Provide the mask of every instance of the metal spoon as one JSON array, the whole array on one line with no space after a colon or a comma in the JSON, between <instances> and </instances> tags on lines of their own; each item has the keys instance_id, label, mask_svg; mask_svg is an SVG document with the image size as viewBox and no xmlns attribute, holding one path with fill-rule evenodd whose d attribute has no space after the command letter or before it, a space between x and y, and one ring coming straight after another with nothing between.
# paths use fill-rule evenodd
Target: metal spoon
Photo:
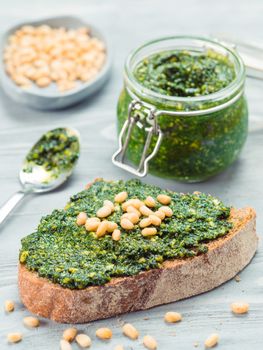
<instances>
[{"instance_id":1,"label":"metal spoon","mask_svg":"<svg viewBox=\"0 0 263 350\"><path fill-rule=\"evenodd\" d=\"M48 171L42 166L30 162L31 167L30 172L26 171L25 165L28 165L27 156L24 161L21 169L19 175L20 182L22 186L22 189L14 194L0 209L0 224L4 221L9 214L15 207L27 194L36 193L42 193L46 192L51 191L63 184L68 178L72 173L75 166L77 162L78 158L74 161L68 169L58 174L54 173L52 169ZM78 144L78 157L79 155L80 143L78 131L70 128L59 128L60 130L64 130L68 136L76 136ZM30 152L36 148L37 144L49 131L47 133L42 135L42 136L38 141L32 148ZM57 130L55 129L50 131Z\"/></svg>"}]
</instances>

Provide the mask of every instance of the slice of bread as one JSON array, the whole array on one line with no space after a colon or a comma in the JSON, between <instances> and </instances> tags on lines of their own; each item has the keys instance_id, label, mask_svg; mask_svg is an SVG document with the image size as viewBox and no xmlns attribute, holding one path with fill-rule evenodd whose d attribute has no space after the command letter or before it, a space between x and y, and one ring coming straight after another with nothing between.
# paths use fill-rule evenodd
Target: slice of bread
<instances>
[{"instance_id":1,"label":"slice of bread","mask_svg":"<svg viewBox=\"0 0 263 350\"><path fill-rule=\"evenodd\" d=\"M208 252L192 258L178 259L165 261L160 269L153 269L130 277L114 278L104 286L92 286L82 290L73 290L61 287L59 284L55 284L44 278L39 277L37 273L29 271L25 265L19 264L19 288L22 301L30 312L62 323L82 323L105 318L132 311L147 309L158 305L172 302L208 291L232 278L249 263L256 251L258 242L255 226L256 213L251 207L242 209L232 209L230 218L234 224L233 229L225 236L208 243Z\"/></svg>"}]
</instances>

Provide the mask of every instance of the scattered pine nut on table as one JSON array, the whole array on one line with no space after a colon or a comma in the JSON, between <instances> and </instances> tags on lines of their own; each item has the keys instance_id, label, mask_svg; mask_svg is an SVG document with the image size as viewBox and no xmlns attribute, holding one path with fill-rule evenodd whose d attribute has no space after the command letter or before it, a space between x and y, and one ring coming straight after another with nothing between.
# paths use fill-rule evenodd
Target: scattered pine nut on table
<instances>
[{"instance_id":1,"label":"scattered pine nut on table","mask_svg":"<svg viewBox=\"0 0 263 350\"><path fill-rule=\"evenodd\" d=\"M215 334L211 334L205 341L205 347L207 348L211 348L217 345L219 340L219 338L218 334L214 333Z\"/></svg>"},{"instance_id":2,"label":"scattered pine nut on table","mask_svg":"<svg viewBox=\"0 0 263 350\"><path fill-rule=\"evenodd\" d=\"M107 328L99 328L98 330L97 328L96 335L97 337L103 340L107 340L112 338L112 333L111 329Z\"/></svg>"},{"instance_id":3,"label":"scattered pine nut on table","mask_svg":"<svg viewBox=\"0 0 263 350\"><path fill-rule=\"evenodd\" d=\"M22 339L22 333L18 332L13 332L15 333L9 333L7 336L7 338L8 342L13 343L17 343L21 341Z\"/></svg>"},{"instance_id":4,"label":"scattered pine nut on table","mask_svg":"<svg viewBox=\"0 0 263 350\"><path fill-rule=\"evenodd\" d=\"M182 315L180 313L176 312L167 312L164 317L165 321L168 323L175 323L182 320Z\"/></svg>"},{"instance_id":5,"label":"scattered pine nut on table","mask_svg":"<svg viewBox=\"0 0 263 350\"><path fill-rule=\"evenodd\" d=\"M86 348L90 347L92 342L91 341L90 337L88 335L84 334L78 334L76 337L76 341L80 347L85 348Z\"/></svg>"},{"instance_id":6,"label":"scattered pine nut on table","mask_svg":"<svg viewBox=\"0 0 263 350\"><path fill-rule=\"evenodd\" d=\"M10 312L14 311L15 307L15 305L13 301L11 300L6 300L5 303L5 310L6 312Z\"/></svg>"},{"instance_id":7,"label":"scattered pine nut on table","mask_svg":"<svg viewBox=\"0 0 263 350\"><path fill-rule=\"evenodd\" d=\"M26 317L24 317L23 322L25 326L33 328L38 327L40 324L40 322L38 318L30 316Z\"/></svg>"},{"instance_id":8,"label":"scattered pine nut on table","mask_svg":"<svg viewBox=\"0 0 263 350\"><path fill-rule=\"evenodd\" d=\"M72 346L71 346L70 342L64 339L61 339L60 342L60 350L72 350Z\"/></svg>"},{"instance_id":9,"label":"scattered pine nut on table","mask_svg":"<svg viewBox=\"0 0 263 350\"><path fill-rule=\"evenodd\" d=\"M155 339L151 336L149 335L145 335L147 336L144 336L143 340L143 344L146 348L150 350L154 350L157 349L157 343Z\"/></svg>"},{"instance_id":10,"label":"scattered pine nut on table","mask_svg":"<svg viewBox=\"0 0 263 350\"><path fill-rule=\"evenodd\" d=\"M137 330L132 324L126 323L122 328L123 334L133 340L134 340L138 339L139 335L139 332Z\"/></svg>"},{"instance_id":11,"label":"scattered pine nut on table","mask_svg":"<svg viewBox=\"0 0 263 350\"><path fill-rule=\"evenodd\" d=\"M63 339L69 342L72 342L75 338L77 334L77 329L72 327L73 328L70 328L66 329L63 333Z\"/></svg>"},{"instance_id":12,"label":"scattered pine nut on table","mask_svg":"<svg viewBox=\"0 0 263 350\"><path fill-rule=\"evenodd\" d=\"M245 302L235 302L231 304L231 309L233 313L238 314L244 314L248 312L249 310L249 304Z\"/></svg>"}]
</instances>

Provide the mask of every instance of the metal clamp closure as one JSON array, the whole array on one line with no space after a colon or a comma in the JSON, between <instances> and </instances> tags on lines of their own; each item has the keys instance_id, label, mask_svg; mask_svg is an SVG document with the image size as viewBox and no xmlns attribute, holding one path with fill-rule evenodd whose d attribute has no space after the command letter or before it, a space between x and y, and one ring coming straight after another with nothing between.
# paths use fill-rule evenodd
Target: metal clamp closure
<instances>
[{"instance_id":1,"label":"metal clamp closure","mask_svg":"<svg viewBox=\"0 0 263 350\"><path fill-rule=\"evenodd\" d=\"M157 153L161 143L163 135L159 126L158 127L156 109L152 106L153 107L146 106L142 101L134 100L129 104L128 113L128 118L125 122L120 133L118 142L119 146L118 150L113 154L112 159L113 164L139 177L143 177L147 175L148 169L148 163ZM134 167L125 163L125 155L131 138L132 132L135 126L142 128L146 131L147 135L145 144L142 153L138 168L134 168ZM157 136L157 140L155 144L152 152L148 155L149 148L151 144L152 138L154 135ZM145 123L147 123L147 126L144 126L141 121L141 117L139 112L142 111L147 114Z\"/></svg>"}]
</instances>

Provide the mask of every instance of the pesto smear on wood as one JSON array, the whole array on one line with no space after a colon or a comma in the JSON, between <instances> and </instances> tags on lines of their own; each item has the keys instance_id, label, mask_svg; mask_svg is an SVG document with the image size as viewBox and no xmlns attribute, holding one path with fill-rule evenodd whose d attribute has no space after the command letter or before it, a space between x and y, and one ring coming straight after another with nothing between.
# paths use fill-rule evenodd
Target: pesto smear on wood
<instances>
[{"instance_id":1,"label":"pesto smear on wood","mask_svg":"<svg viewBox=\"0 0 263 350\"><path fill-rule=\"evenodd\" d=\"M116 276L130 276L154 268L160 268L164 260L196 256L207 251L207 242L227 234L233 225L229 222L230 209L217 199L209 195L201 193L193 194L181 194L168 191L164 191L157 187L143 184L138 180L107 182L101 180L94 183L90 188L72 196L65 209L55 210L49 215L43 217L36 231L22 239L22 247L20 251L20 261L30 270L38 272L39 276L44 277L67 288L80 289L93 285L102 285L109 281ZM98 209L102 206L105 199L114 201L115 194L124 191L128 191L128 198L137 198L144 200L148 195L156 198L159 193L168 194L172 199L170 206L173 211L173 217L165 218L158 230L158 235L150 237L143 237L137 224L131 232L121 229L122 233L120 241L114 241L109 234L98 239L94 232L87 232L84 226L77 226L76 221L77 215L81 212L87 213L88 217L95 216ZM117 204L115 210L107 219L119 223L123 212L121 206ZM157 203L156 210L162 205Z\"/></svg>"},{"instance_id":2,"label":"pesto smear on wood","mask_svg":"<svg viewBox=\"0 0 263 350\"><path fill-rule=\"evenodd\" d=\"M71 134L71 130L64 128L59 128L49 131L43 135L40 139L33 147L27 156L24 166L23 171L29 173L33 171L34 166L41 166L47 171L52 172L51 178L53 179L57 177L62 173L69 171L77 161L79 156L79 141L76 135Z\"/></svg>"}]
</instances>

